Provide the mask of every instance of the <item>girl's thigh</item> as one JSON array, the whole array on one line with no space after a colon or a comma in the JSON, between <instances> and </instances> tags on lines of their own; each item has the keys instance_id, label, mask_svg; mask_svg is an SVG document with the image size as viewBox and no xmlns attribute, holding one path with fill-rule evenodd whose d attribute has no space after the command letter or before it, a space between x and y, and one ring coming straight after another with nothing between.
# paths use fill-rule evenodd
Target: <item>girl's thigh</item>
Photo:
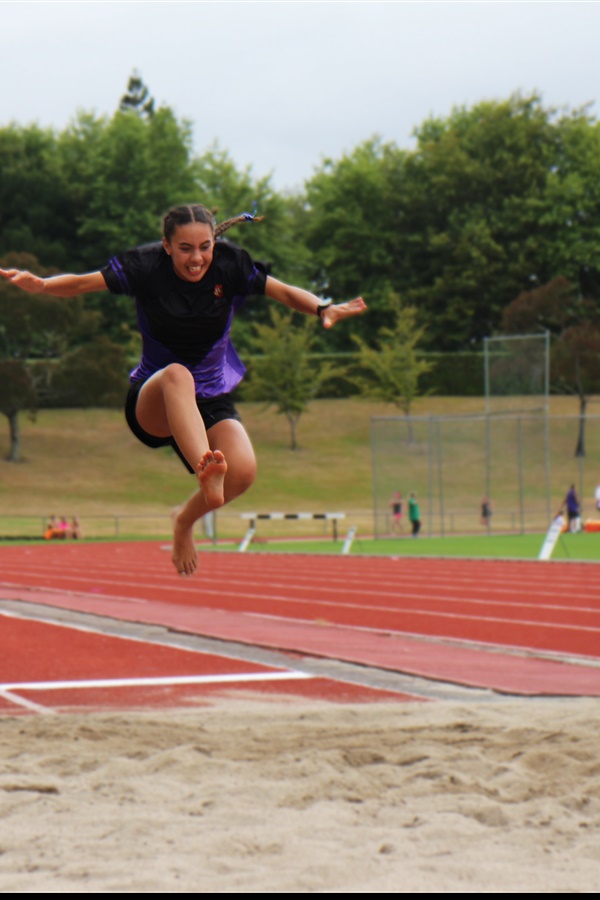
<instances>
[{"instance_id":1,"label":"girl's thigh","mask_svg":"<svg viewBox=\"0 0 600 900\"><path fill-rule=\"evenodd\" d=\"M175 413L179 413L179 417L191 414L194 420L201 418L196 406L194 381L190 372L179 364L172 364L155 373L143 384L138 397L135 412L138 423L146 432L159 437L171 437L172 431L166 405L171 404L171 416Z\"/></svg>"}]
</instances>

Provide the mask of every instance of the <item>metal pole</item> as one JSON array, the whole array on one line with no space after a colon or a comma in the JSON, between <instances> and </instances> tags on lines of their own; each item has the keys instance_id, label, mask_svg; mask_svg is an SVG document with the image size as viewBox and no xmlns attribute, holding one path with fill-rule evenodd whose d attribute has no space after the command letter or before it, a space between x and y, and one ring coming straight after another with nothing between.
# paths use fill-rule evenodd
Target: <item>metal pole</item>
<instances>
[{"instance_id":1,"label":"metal pole","mask_svg":"<svg viewBox=\"0 0 600 900\"><path fill-rule=\"evenodd\" d=\"M488 338L483 338L484 350L484 379L485 401L485 411L486 415L489 415L490 408L489 397L489 390L490 386L489 381L489 375Z\"/></svg>"},{"instance_id":2,"label":"metal pole","mask_svg":"<svg viewBox=\"0 0 600 900\"><path fill-rule=\"evenodd\" d=\"M429 433L428 474L428 526L429 536L432 537L433 521L433 417L429 416Z\"/></svg>"},{"instance_id":3,"label":"metal pole","mask_svg":"<svg viewBox=\"0 0 600 900\"><path fill-rule=\"evenodd\" d=\"M582 520L582 515L583 489L583 481L584 477L583 466L583 456L579 455L578 459L579 475L579 510L580 520Z\"/></svg>"},{"instance_id":4,"label":"metal pole","mask_svg":"<svg viewBox=\"0 0 600 900\"><path fill-rule=\"evenodd\" d=\"M441 537L445 536L444 523L444 509L443 486L443 462L441 436L441 424L438 418L437 424L438 446L438 478L439 490L440 510L441 532Z\"/></svg>"},{"instance_id":5,"label":"metal pole","mask_svg":"<svg viewBox=\"0 0 600 900\"><path fill-rule=\"evenodd\" d=\"M371 418L371 442L372 462L373 484L373 503L374 525L374 535L376 539L379 537L378 526L378 506L377 483L377 476L376 471L377 467L376 452L375 429L375 423L373 418Z\"/></svg>"},{"instance_id":6,"label":"metal pole","mask_svg":"<svg viewBox=\"0 0 600 900\"><path fill-rule=\"evenodd\" d=\"M524 519L524 503L523 480L522 447L521 416L517 420L517 434L518 456L518 471L519 493L520 523L521 521L521 534L525 534Z\"/></svg>"},{"instance_id":7,"label":"metal pole","mask_svg":"<svg viewBox=\"0 0 600 900\"><path fill-rule=\"evenodd\" d=\"M550 378L550 332L546 329L545 336L545 426L544 430L545 440L545 458L546 480L547 514L547 521L549 524L552 520L551 491L550 443L549 426L549 400Z\"/></svg>"},{"instance_id":8,"label":"metal pole","mask_svg":"<svg viewBox=\"0 0 600 900\"><path fill-rule=\"evenodd\" d=\"M486 468L485 477L485 493L489 500L491 493L491 426L489 413L486 413L485 420L485 464Z\"/></svg>"}]
</instances>

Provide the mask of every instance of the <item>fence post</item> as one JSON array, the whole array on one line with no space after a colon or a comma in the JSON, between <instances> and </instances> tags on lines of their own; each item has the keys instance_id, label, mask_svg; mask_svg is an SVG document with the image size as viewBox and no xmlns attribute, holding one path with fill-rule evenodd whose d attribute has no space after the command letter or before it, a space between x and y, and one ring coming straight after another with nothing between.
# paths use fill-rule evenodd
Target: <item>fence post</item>
<instances>
[{"instance_id":1,"label":"fence post","mask_svg":"<svg viewBox=\"0 0 600 900\"><path fill-rule=\"evenodd\" d=\"M375 432L374 421L372 417L371 422L371 444L372 462L373 484L374 514L374 535L376 539L379 537L378 526L378 499L379 501L377 490L377 449L375 437Z\"/></svg>"},{"instance_id":2,"label":"fence post","mask_svg":"<svg viewBox=\"0 0 600 900\"><path fill-rule=\"evenodd\" d=\"M518 472L519 494L520 521L521 525L521 534L525 534L524 519L524 503L523 480L522 449L522 441L521 418L520 416L517 420L517 438L518 460Z\"/></svg>"},{"instance_id":3,"label":"fence post","mask_svg":"<svg viewBox=\"0 0 600 900\"><path fill-rule=\"evenodd\" d=\"M443 457L441 437L441 425L439 417L437 421L438 467L438 481L439 489L440 511L441 537L445 537L444 514L443 474Z\"/></svg>"},{"instance_id":4,"label":"fence post","mask_svg":"<svg viewBox=\"0 0 600 900\"><path fill-rule=\"evenodd\" d=\"M433 417L430 415L429 420L428 464L428 509L429 535L431 538L433 534Z\"/></svg>"}]
</instances>

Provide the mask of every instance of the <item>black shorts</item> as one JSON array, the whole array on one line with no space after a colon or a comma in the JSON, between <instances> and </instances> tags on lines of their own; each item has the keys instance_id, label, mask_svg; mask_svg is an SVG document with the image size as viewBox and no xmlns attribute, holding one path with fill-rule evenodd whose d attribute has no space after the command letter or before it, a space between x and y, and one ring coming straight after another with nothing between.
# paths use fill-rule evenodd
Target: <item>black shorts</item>
<instances>
[{"instance_id":1,"label":"black shorts","mask_svg":"<svg viewBox=\"0 0 600 900\"><path fill-rule=\"evenodd\" d=\"M157 437L146 432L139 424L135 413L138 395L145 381L141 380L132 383L126 399L125 410L125 418L133 434L145 445L152 448L171 446L175 451L189 472L196 475L193 469L185 458L173 437ZM229 394L225 394L215 398L209 399L196 398L198 408L207 431L219 422L229 419L242 421Z\"/></svg>"}]
</instances>

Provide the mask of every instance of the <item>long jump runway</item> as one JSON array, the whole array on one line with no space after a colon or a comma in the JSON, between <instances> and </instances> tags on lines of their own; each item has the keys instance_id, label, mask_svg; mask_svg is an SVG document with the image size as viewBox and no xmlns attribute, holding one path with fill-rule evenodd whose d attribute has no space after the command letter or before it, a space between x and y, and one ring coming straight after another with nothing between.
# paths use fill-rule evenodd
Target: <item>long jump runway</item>
<instances>
[{"instance_id":1,"label":"long jump runway","mask_svg":"<svg viewBox=\"0 0 600 900\"><path fill-rule=\"evenodd\" d=\"M156 542L52 545L0 547L0 713L70 708L183 705L208 701L212 691L240 697L240 691L289 693L335 700L424 699L418 692L361 687L341 677L318 677L302 660L331 660L443 683L521 695L600 696L600 592L595 564L224 553L202 553L197 576L184 580L173 571L168 553ZM167 629L169 634L211 639L203 648L166 645L138 629ZM218 649L217 641L251 649L251 656ZM258 650L281 654L275 664L256 657ZM112 623L112 634L90 623Z\"/></svg>"}]
</instances>

